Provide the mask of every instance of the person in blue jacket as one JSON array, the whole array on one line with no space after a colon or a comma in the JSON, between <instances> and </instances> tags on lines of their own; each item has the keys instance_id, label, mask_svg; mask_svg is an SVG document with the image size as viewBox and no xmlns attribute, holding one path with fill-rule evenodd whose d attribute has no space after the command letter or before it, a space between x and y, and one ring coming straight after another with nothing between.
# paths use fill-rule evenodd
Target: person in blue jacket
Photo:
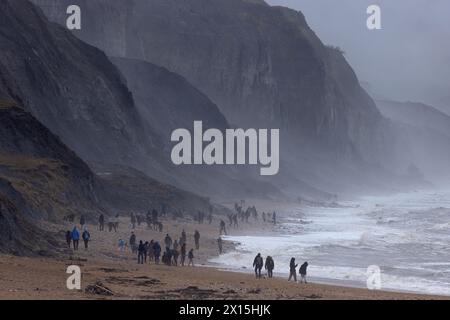
<instances>
[{"instance_id":1,"label":"person in blue jacket","mask_svg":"<svg viewBox=\"0 0 450 320\"><path fill-rule=\"evenodd\" d=\"M78 249L79 242L80 238L80 234L76 226L73 229L71 234L73 243L73 247L76 252Z\"/></svg>"}]
</instances>

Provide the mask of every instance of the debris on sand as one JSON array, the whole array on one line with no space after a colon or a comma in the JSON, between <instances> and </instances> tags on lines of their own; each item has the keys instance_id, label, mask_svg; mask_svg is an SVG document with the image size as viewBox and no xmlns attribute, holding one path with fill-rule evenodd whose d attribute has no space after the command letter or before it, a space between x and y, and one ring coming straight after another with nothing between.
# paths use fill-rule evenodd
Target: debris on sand
<instances>
[{"instance_id":1,"label":"debris on sand","mask_svg":"<svg viewBox=\"0 0 450 320\"><path fill-rule=\"evenodd\" d=\"M236 294L238 293L234 290L230 289L230 290L225 291L222 293L227 294Z\"/></svg>"},{"instance_id":2,"label":"debris on sand","mask_svg":"<svg viewBox=\"0 0 450 320\"><path fill-rule=\"evenodd\" d=\"M247 293L252 294L259 294L261 293L261 289L259 288L255 288L257 289L251 289L247 291Z\"/></svg>"},{"instance_id":3,"label":"debris on sand","mask_svg":"<svg viewBox=\"0 0 450 320\"><path fill-rule=\"evenodd\" d=\"M90 285L86 287L85 292L89 294L92 294L106 296L112 296L115 294L110 289L104 286L102 282L97 282L93 285Z\"/></svg>"},{"instance_id":4,"label":"debris on sand","mask_svg":"<svg viewBox=\"0 0 450 320\"><path fill-rule=\"evenodd\" d=\"M120 273L127 272L129 271L124 269L108 268L99 268L98 270L102 271L106 273Z\"/></svg>"},{"instance_id":5,"label":"debris on sand","mask_svg":"<svg viewBox=\"0 0 450 320\"><path fill-rule=\"evenodd\" d=\"M161 285L163 284L160 280L151 278L145 276L139 277L130 278L124 277L117 277L113 276L108 278L105 281L112 284L119 285L143 286L145 287L150 286Z\"/></svg>"}]
</instances>

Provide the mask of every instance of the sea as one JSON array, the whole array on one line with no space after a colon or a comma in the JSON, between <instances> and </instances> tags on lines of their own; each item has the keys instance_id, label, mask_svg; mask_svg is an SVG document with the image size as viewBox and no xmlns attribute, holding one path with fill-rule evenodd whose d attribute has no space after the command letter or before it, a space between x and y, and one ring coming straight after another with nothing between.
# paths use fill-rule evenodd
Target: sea
<instances>
[{"instance_id":1,"label":"sea","mask_svg":"<svg viewBox=\"0 0 450 320\"><path fill-rule=\"evenodd\" d=\"M258 252L264 257L271 255L275 261L274 276L288 278L290 258L295 257L299 266L305 261L309 262L308 275L311 282L366 288L370 277L369 287L391 291L409 292L444 295L450 295L450 191L417 191L387 196L362 197L355 200L344 201L331 206L303 205L293 206L280 214L280 220L274 232L255 236L229 236L224 239L237 243L236 249L213 259L209 262L223 269L241 272L252 272L253 259ZM375 286L373 280L373 270L378 271Z\"/></svg>"}]
</instances>

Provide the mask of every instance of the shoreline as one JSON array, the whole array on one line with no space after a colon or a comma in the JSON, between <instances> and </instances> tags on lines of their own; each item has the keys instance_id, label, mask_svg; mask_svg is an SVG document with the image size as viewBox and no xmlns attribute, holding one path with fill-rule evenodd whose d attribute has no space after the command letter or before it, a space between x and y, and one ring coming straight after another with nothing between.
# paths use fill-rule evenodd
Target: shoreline
<instances>
[{"instance_id":1,"label":"shoreline","mask_svg":"<svg viewBox=\"0 0 450 320\"><path fill-rule=\"evenodd\" d=\"M238 272L222 271L214 267L169 267L161 265L148 265L131 267L126 263L114 263L96 262L83 266L82 290L71 291L64 287L66 279L65 268L69 265L67 261L37 258L22 258L0 255L0 269L2 276L0 280L0 300L7 300L23 299L28 300L135 300L195 300L199 299L210 300L321 300L449 300L444 296L383 291L372 291L364 289L317 283L302 284L290 282L279 278L267 279L255 279L253 275ZM84 292L87 287L99 283L112 292L112 297ZM27 274L21 274L18 267L28 266ZM39 281L39 276L47 282Z\"/></svg>"},{"instance_id":2,"label":"shoreline","mask_svg":"<svg viewBox=\"0 0 450 320\"><path fill-rule=\"evenodd\" d=\"M188 219L178 220L164 220L164 233L158 232L141 227L134 230L139 240L162 239L166 233L177 234L184 228L188 235L189 248L193 242L193 232L198 229L202 234L200 250L195 252L196 267L180 267L150 264L138 265L135 256L128 251L123 253L117 250L116 241L129 235L131 230L123 217L118 233L100 232L92 225L87 226L93 238L88 251L81 250L75 253L70 250L56 258L34 257L18 257L7 255L0 255L0 299L61 299L65 300L82 299L124 299L159 300L172 299L193 300L197 299L272 300L302 300L319 299L332 300L375 299L388 300L393 299L448 300L450 297L445 296L388 291L377 291L334 284L325 284L314 281L306 285L287 281L281 277L270 279L256 279L251 268L239 271L226 270L218 265L213 265L208 261L218 255L217 242L218 230L216 221L211 225L200 225ZM66 288L67 276L66 267L73 264L79 265L82 271L82 291L71 291ZM229 235L246 234L272 228L261 223L248 225L238 230L230 230ZM85 288L100 283L113 292L114 296L86 293ZM225 252L233 251L238 243L224 241ZM71 225L67 224L46 226L60 232Z\"/></svg>"}]
</instances>

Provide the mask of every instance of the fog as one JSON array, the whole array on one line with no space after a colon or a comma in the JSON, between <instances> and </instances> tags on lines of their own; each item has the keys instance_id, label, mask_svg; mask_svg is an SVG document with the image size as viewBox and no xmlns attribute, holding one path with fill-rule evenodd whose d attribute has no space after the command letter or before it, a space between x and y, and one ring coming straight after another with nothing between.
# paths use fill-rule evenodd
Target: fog
<instances>
[{"instance_id":1,"label":"fog","mask_svg":"<svg viewBox=\"0 0 450 320\"><path fill-rule=\"evenodd\" d=\"M325 43L341 47L345 52L348 60L355 70L360 80L375 98L392 99L402 101L417 101L433 105L450 113L450 2L446 0L284 0L267 0L268 4L287 6L303 12L310 26ZM368 30L366 26L366 8L372 4L378 4L382 11L382 30Z\"/></svg>"}]
</instances>

